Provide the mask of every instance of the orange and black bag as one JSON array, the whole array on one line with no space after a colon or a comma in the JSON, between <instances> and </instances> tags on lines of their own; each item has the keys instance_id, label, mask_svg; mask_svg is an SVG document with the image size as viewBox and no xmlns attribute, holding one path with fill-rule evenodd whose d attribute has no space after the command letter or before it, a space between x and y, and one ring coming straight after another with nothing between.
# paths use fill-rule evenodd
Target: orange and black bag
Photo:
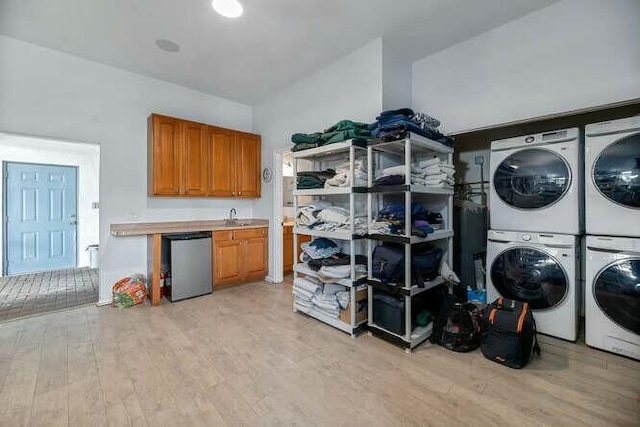
<instances>
[{"instance_id":1,"label":"orange and black bag","mask_svg":"<svg viewBox=\"0 0 640 427\"><path fill-rule=\"evenodd\" d=\"M493 361L512 368L519 369L527 365L532 354L540 355L540 348L537 341L535 321L528 303L507 299L501 297L486 307L483 316L484 331L481 340L481 349L484 356Z\"/></svg>"}]
</instances>

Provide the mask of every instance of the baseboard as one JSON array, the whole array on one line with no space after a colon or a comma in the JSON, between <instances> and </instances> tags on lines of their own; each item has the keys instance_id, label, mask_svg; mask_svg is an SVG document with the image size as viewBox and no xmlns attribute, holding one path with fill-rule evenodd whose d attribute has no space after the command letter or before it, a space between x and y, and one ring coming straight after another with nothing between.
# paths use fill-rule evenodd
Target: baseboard
<instances>
[{"instance_id":1,"label":"baseboard","mask_svg":"<svg viewBox=\"0 0 640 427\"><path fill-rule=\"evenodd\" d=\"M271 283L275 283L275 282L272 276L266 276L264 279L264 281Z\"/></svg>"},{"instance_id":2,"label":"baseboard","mask_svg":"<svg viewBox=\"0 0 640 427\"><path fill-rule=\"evenodd\" d=\"M106 305L110 305L112 304L112 300L110 297L109 299L103 300L99 300L96 304L97 307L106 306Z\"/></svg>"}]
</instances>

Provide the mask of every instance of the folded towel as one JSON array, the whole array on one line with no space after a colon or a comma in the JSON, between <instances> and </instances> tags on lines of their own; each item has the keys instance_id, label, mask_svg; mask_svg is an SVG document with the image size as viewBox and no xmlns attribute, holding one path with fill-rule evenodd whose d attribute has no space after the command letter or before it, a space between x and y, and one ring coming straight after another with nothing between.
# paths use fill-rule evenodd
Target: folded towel
<instances>
[{"instance_id":1,"label":"folded towel","mask_svg":"<svg viewBox=\"0 0 640 427\"><path fill-rule=\"evenodd\" d=\"M303 277L297 277L294 281L294 286L302 290L304 290L313 294L317 293L322 291L322 286L321 282L317 279L309 276Z\"/></svg>"},{"instance_id":2,"label":"folded towel","mask_svg":"<svg viewBox=\"0 0 640 427\"><path fill-rule=\"evenodd\" d=\"M427 160L423 160L419 162L419 167L424 169L430 166L439 164L442 161L437 157L435 157Z\"/></svg>"},{"instance_id":3,"label":"folded towel","mask_svg":"<svg viewBox=\"0 0 640 427\"><path fill-rule=\"evenodd\" d=\"M293 290L293 294L295 298L300 300L307 301L311 301L312 298L314 294L305 290L298 288L294 287Z\"/></svg>"},{"instance_id":4,"label":"folded towel","mask_svg":"<svg viewBox=\"0 0 640 427\"><path fill-rule=\"evenodd\" d=\"M295 299L295 302L298 307L305 309L312 309L313 307L313 303L310 301L304 301L299 299Z\"/></svg>"},{"instance_id":5,"label":"folded towel","mask_svg":"<svg viewBox=\"0 0 640 427\"><path fill-rule=\"evenodd\" d=\"M348 223L350 216L349 211L343 208L335 206L333 206L324 209L317 214L317 218L322 220L326 222L337 223Z\"/></svg>"},{"instance_id":6,"label":"folded towel","mask_svg":"<svg viewBox=\"0 0 640 427\"><path fill-rule=\"evenodd\" d=\"M404 165L398 165L400 166L395 166L386 168L382 170L381 176L400 175L405 175L406 171L406 166ZM410 171L413 172L417 173L422 172L420 168L414 165L411 165Z\"/></svg>"}]
</instances>

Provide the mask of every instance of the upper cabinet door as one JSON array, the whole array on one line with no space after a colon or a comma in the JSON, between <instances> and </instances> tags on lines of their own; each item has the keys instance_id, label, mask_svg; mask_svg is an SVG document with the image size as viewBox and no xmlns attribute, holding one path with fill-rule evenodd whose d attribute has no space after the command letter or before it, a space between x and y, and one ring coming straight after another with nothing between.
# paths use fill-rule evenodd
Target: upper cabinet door
<instances>
[{"instance_id":1,"label":"upper cabinet door","mask_svg":"<svg viewBox=\"0 0 640 427\"><path fill-rule=\"evenodd\" d=\"M237 177L238 181L237 188L237 197L246 198L259 198L261 194L261 181L260 177L261 169L261 157L260 136L253 134L237 132L237 148L238 158L236 162L237 166Z\"/></svg>"},{"instance_id":2,"label":"upper cabinet door","mask_svg":"<svg viewBox=\"0 0 640 427\"><path fill-rule=\"evenodd\" d=\"M212 196L223 197L236 197L236 182L234 170L237 166L236 155L235 137L236 131L209 126L208 130L209 140L209 163L210 167L209 174L209 187L208 194Z\"/></svg>"},{"instance_id":3,"label":"upper cabinet door","mask_svg":"<svg viewBox=\"0 0 640 427\"><path fill-rule=\"evenodd\" d=\"M202 124L188 121L183 121L183 135L184 140L182 165L183 169L182 177L181 194L192 196L206 196L208 188L208 181L207 172L209 159L208 158L207 126Z\"/></svg>"},{"instance_id":4,"label":"upper cabinet door","mask_svg":"<svg viewBox=\"0 0 640 427\"><path fill-rule=\"evenodd\" d=\"M169 117L154 114L150 117L149 130L149 159L150 163L149 168L149 172L150 186L149 191L151 195L179 195L180 193L182 146L182 135L181 120Z\"/></svg>"}]
</instances>

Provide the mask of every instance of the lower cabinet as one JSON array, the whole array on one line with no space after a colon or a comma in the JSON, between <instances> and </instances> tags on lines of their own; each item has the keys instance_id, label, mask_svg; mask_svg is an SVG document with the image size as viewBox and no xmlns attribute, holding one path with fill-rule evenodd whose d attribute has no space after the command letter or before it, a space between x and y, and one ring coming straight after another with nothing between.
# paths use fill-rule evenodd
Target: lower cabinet
<instances>
[{"instance_id":1,"label":"lower cabinet","mask_svg":"<svg viewBox=\"0 0 640 427\"><path fill-rule=\"evenodd\" d=\"M293 236L293 225L283 225L283 272L285 275L289 273L293 272L294 259ZM312 238L312 236L298 234L298 247L295 256L299 257L301 250L300 246L302 243L310 241Z\"/></svg>"},{"instance_id":2,"label":"lower cabinet","mask_svg":"<svg viewBox=\"0 0 640 427\"><path fill-rule=\"evenodd\" d=\"M213 262L214 278L213 289L215 290L231 286L248 281L263 279L267 273L268 251L268 228L246 229L213 231Z\"/></svg>"}]
</instances>

